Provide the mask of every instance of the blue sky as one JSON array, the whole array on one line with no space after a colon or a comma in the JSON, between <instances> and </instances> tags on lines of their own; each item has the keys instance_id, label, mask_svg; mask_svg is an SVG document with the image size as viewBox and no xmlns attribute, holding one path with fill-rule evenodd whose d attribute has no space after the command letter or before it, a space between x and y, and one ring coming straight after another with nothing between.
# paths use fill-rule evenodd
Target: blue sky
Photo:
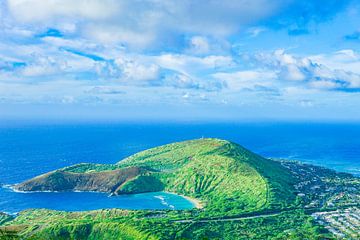
<instances>
[{"instance_id":1,"label":"blue sky","mask_svg":"<svg viewBox=\"0 0 360 240\"><path fill-rule=\"evenodd\" d=\"M1 0L0 6L0 114L5 118L108 119L121 120L246 120L340 120L359 121L360 115L360 6L359 1L343 0L310 0L306 1L286 0L217 0L177 1L145 0L141 1L91 0Z\"/></svg>"}]
</instances>

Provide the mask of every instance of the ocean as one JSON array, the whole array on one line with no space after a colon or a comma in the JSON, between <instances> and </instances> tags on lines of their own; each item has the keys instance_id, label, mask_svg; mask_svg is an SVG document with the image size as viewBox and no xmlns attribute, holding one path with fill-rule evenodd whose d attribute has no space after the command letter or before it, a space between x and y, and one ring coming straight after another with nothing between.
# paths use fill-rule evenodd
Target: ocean
<instances>
[{"instance_id":1,"label":"ocean","mask_svg":"<svg viewBox=\"0 0 360 240\"><path fill-rule=\"evenodd\" d=\"M55 169L82 162L101 163L114 163L136 152L167 143L204 137L221 138L235 142L265 157L290 159L327 167L360 176L360 124L352 123L208 123L63 123L5 123L0 123L0 184L5 185L14 184ZM113 198L97 193L15 193L3 187L0 191L0 211L15 212L34 207L64 210L85 210L103 208L121 207L131 209L184 209L193 207L190 202L178 196L169 196L165 193L151 194ZM54 199L61 199L59 206L53 205ZM146 205L138 208L140 201Z\"/></svg>"}]
</instances>

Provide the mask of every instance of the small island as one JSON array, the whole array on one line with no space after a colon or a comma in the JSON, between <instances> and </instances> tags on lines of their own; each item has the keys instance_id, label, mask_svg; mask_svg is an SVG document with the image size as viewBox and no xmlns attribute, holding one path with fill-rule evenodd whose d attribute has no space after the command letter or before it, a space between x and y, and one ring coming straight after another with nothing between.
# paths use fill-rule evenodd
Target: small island
<instances>
[{"instance_id":1,"label":"small island","mask_svg":"<svg viewBox=\"0 0 360 240\"><path fill-rule=\"evenodd\" d=\"M113 209L78 212L69 212L44 209L31 209L20 212L16 218L0 214L0 237L12 239L334 239L339 238L358 239L360 230L360 179L352 175L294 161L279 159L267 159L252 152L235 143L219 139L198 139L160 146L133 155L114 164L95 164L83 163L52 171L13 186L16 191L94 191L117 195L164 191L184 196L195 204L196 208L189 210L137 210Z\"/></svg>"}]
</instances>

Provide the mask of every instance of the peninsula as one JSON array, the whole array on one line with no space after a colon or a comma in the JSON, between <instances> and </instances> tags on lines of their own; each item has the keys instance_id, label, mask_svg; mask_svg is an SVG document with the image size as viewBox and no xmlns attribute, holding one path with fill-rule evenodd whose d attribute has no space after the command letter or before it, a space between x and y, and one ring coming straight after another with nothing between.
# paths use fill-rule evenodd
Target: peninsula
<instances>
[{"instance_id":1,"label":"peninsula","mask_svg":"<svg viewBox=\"0 0 360 240\"><path fill-rule=\"evenodd\" d=\"M18 191L93 191L104 192L114 195L164 191L175 193L191 199L198 207L191 210L147 210L135 211L116 209L100 210L84 212L66 212L41 209L34 209L23 211L15 218L7 217L0 221L0 236L24 239L325 239L335 239L340 236L356 239L359 235L359 223L360 179L349 174L339 173L325 168L284 160L265 159L235 143L219 139L199 139L164 145L135 154L114 164L95 164L83 163L67 167L50 172L13 186ZM342 216L341 227L330 219L336 216Z\"/></svg>"}]
</instances>

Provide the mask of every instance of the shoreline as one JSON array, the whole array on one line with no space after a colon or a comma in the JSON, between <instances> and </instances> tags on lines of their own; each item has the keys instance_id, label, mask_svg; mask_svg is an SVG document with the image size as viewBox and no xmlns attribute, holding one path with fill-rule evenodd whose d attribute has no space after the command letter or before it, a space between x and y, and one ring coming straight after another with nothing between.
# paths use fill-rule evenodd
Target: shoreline
<instances>
[{"instance_id":1,"label":"shoreline","mask_svg":"<svg viewBox=\"0 0 360 240\"><path fill-rule=\"evenodd\" d=\"M199 200L195 198L190 197L183 195L173 192L163 191L166 193L172 194L183 197L184 198L192 203L195 207L195 208L199 209L203 209L204 208L204 204Z\"/></svg>"},{"instance_id":2,"label":"shoreline","mask_svg":"<svg viewBox=\"0 0 360 240\"><path fill-rule=\"evenodd\" d=\"M178 195L183 197L194 204L195 208L199 209L203 209L204 207L203 203L199 200L195 198L187 197L189 196L180 195Z\"/></svg>"}]
</instances>

